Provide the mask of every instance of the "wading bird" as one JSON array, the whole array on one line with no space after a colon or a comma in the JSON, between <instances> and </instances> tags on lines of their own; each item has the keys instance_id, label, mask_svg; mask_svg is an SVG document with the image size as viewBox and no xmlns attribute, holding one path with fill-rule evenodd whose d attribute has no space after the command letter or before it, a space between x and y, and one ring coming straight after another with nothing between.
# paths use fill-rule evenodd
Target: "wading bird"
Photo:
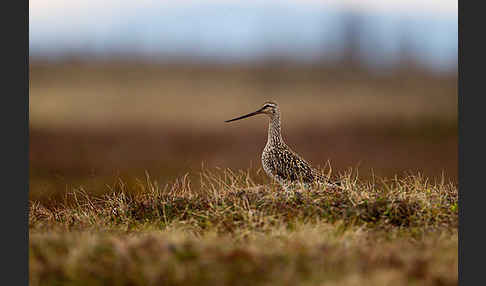
<instances>
[{"instance_id":1,"label":"wading bird","mask_svg":"<svg viewBox=\"0 0 486 286\"><path fill-rule=\"evenodd\" d=\"M340 187L340 182L332 183L315 169L311 167L309 163L288 147L284 141L281 134L281 116L279 107L276 102L269 101L264 103L262 107L256 111L224 122L230 122L261 114L268 116L269 120L268 133L268 137L266 145L262 153L262 162L263 168L269 177L275 180L286 190L292 189L299 186L309 188L312 184L323 185L326 187Z\"/></svg>"}]
</instances>

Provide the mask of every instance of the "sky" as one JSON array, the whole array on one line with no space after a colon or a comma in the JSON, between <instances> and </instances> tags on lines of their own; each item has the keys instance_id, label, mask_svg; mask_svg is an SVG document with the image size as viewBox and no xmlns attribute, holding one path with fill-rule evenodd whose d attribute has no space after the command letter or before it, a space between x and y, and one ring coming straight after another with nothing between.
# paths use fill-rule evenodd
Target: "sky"
<instances>
[{"instance_id":1,"label":"sky","mask_svg":"<svg viewBox=\"0 0 486 286\"><path fill-rule=\"evenodd\" d=\"M174 1L136 0L106 0L102 1L86 0L29 0L30 55L53 58L72 53L87 53L107 56L124 52L137 54L149 58L198 58L219 61L242 61L256 59L271 55L276 55L303 61L311 61L324 56L331 60L344 48L342 28L343 15L354 13L360 16L360 35L358 39L363 60L373 66L391 65L397 62L404 39L418 61L434 69L457 69L457 1L445 0L394 0L283 0L279 1L235 0L182 0Z\"/></svg>"}]
</instances>

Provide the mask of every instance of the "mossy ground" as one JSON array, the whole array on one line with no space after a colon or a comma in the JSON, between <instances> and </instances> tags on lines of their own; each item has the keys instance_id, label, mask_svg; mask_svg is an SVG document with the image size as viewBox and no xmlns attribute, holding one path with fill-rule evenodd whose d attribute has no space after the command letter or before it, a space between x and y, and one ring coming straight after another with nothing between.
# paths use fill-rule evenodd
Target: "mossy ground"
<instances>
[{"instance_id":1,"label":"mossy ground","mask_svg":"<svg viewBox=\"0 0 486 286\"><path fill-rule=\"evenodd\" d=\"M99 195L82 187L66 195L63 200L49 203L30 201L29 225L30 229L30 285L457 285L458 192L454 184L442 181L430 182L420 174L391 179L381 178L362 180L349 174L343 175L345 189L315 189L301 192L283 193L277 184L256 184L251 171L202 170L198 184L185 176L172 183L162 186L148 176L130 187L122 180L106 188L105 194Z\"/></svg>"}]
</instances>

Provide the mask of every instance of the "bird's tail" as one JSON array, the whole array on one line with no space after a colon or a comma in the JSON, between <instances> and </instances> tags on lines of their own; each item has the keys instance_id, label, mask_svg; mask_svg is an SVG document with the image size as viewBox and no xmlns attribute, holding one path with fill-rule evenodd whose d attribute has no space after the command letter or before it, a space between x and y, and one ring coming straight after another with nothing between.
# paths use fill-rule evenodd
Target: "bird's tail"
<instances>
[{"instance_id":1,"label":"bird's tail","mask_svg":"<svg viewBox=\"0 0 486 286\"><path fill-rule=\"evenodd\" d=\"M333 182L329 181L328 181L323 184L327 187L332 188L344 189L344 184L342 180L338 180L336 181L331 181Z\"/></svg>"}]
</instances>

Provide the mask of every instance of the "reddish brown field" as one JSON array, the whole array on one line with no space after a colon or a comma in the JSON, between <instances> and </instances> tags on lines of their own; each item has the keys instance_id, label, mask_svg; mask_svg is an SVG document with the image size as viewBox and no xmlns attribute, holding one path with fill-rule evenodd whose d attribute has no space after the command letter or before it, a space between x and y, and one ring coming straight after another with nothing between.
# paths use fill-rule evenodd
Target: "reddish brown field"
<instances>
[{"instance_id":1,"label":"reddish brown field","mask_svg":"<svg viewBox=\"0 0 486 286\"><path fill-rule=\"evenodd\" d=\"M31 198L37 198L59 192L64 192L75 184L98 182L103 185L119 175L128 178L144 176L146 170L161 180L168 181L186 173L198 173L203 163L208 168L257 169L261 166L260 155L266 140L267 121L262 116L228 124L224 120L255 110L263 102L270 99L277 100L281 104L284 137L289 145L315 166L324 167L329 160L335 174L352 169L365 179L373 174L381 176L401 176L408 172L420 172L432 178L439 178L443 175L453 181L457 180L457 107L455 75L436 76L415 70L400 70L377 76L360 70L314 66L240 66L152 65L137 63L76 63L48 64L34 61L31 66L30 107L30 140Z\"/></svg>"}]
</instances>

